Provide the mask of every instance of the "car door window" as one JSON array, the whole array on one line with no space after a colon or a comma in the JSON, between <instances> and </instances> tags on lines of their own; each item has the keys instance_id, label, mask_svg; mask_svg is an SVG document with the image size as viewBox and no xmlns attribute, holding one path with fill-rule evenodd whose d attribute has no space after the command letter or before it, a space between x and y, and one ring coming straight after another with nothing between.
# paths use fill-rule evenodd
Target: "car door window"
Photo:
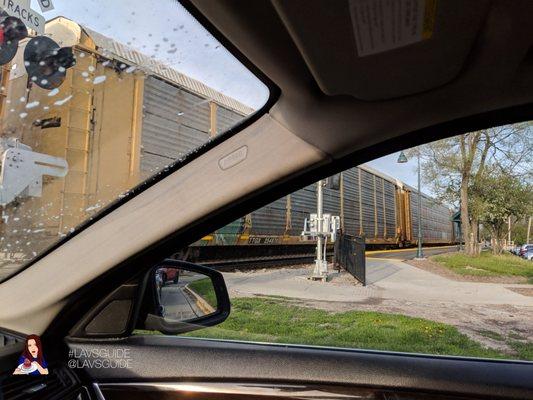
<instances>
[{"instance_id":1,"label":"car door window","mask_svg":"<svg viewBox=\"0 0 533 400\"><path fill-rule=\"evenodd\" d=\"M533 360L533 291L533 263L525 257L532 238L531 215L533 197L531 177L532 129L529 121L461 135L420 146L355 167L294 192L248 214L204 237L186 250L188 260L222 270L230 292L233 312L222 325L186 334L196 337L382 350L447 355ZM319 224L318 198L322 198L322 229ZM317 232L322 232L320 252L317 252ZM323 263L316 261L322 255Z\"/></svg>"}]
</instances>

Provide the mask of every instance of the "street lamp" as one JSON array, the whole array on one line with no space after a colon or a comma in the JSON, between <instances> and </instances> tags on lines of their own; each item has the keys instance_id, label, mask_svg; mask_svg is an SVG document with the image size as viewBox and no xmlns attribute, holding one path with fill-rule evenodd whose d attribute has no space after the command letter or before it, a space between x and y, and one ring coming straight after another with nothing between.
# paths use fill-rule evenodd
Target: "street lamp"
<instances>
[{"instance_id":1,"label":"street lamp","mask_svg":"<svg viewBox=\"0 0 533 400\"><path fill-rule=\"evenodd\" d=\"M420 153L418 150L417 154L418 170L418 239L418 245L416 258L420 259L424 258L422 247L422 218L421 216L422 212L421 201L422 203L421 190L421 176L420 157ZM406 156L402 150L399 156L397 162L400 163L407 163L408 161Z\"/></svg>"}]
</instances>

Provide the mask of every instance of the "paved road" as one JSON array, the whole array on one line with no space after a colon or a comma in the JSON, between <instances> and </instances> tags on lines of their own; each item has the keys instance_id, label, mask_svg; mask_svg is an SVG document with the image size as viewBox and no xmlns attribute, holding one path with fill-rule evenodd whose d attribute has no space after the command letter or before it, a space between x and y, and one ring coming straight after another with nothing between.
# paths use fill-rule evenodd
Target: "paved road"
<instances>
[{"instance_id":1,"label":"paved road","mask_svg":"<svg viewBox=\"0 0 533 400\"><path fill-rule=\"evenodd\" d=\"M408 249L404 249L381 251L368 251L366 254L368 258L382 258L402 260L408 260L412 259L416 257L417 249L415 248L410 248ZM447 246L445 247L431 247L423 248L423 252L425 256L429 256L439 254L458 251L458 246Z\"/></svg>"},{"instance_id":2,"label":"paved road","mask_svg":"<svg viewBox=\"0 0 533 400\"><path fill-rule=\"evenodd\" d=\"M191 298L184 290L186 283L181 281L180 283L163 286L161 289L161 302L165 308L164 317L170 320L181 320L183 321L199 317L205 314L199 309Z\"/></svg>"}]
</instances>

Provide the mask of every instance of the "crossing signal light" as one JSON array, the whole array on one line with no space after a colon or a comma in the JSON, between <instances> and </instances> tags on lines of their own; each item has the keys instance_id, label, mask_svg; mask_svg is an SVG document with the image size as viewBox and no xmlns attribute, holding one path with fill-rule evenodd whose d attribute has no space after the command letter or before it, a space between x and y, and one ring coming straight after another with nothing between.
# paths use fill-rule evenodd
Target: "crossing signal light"
<instances>
[{"instance_id":1,"label":"crossing signal light","mask_svg":"<svg viewBox=\"0 0 533 400\"><path fill-rule=\"evenodd\" d=\"M52 39L44 36L40 36L34 38L28 42L24 51L24 60L29 79L41 88L49 90L57 88L64 82L67 70L76 64L76 60L71 47L61 47Z\"/></svg>"},{"instance_id":2,"label":"crossing signal light","mask_svg":"<svg viewBox=\"0 0 533 400\"><path fill-rule=\"evenodd\" d=\"M28 31L24 23L19 18L8 16L4 11L0 15L0 65L4 65L12 61L16 54L19 45L19 41L27 37L28 35Z\"/></svg>"}]
</instances>

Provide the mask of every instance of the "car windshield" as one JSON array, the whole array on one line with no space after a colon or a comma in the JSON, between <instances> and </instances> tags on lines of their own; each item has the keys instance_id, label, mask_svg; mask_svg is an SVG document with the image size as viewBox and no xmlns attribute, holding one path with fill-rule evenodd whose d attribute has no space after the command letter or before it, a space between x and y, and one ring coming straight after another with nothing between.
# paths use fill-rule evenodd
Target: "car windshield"
<instances>
[{"instance_id":1,"label":"car windshield","mask_svg":"<svg viewBox=\"0 0 533 400\"><path fill-rule=\"evenodd\" d=\"M264 105L269 95L267 87L248 70L209 33L175 0L79 1L53 0L51 8L41 8L42 2L20 0L0 3L0 54L1 74L0 110L0 204L2 208L0 227L0 281L76 230L112 202L127 195L128 191L249 116Z\"/></svg>"}]
</instances>

